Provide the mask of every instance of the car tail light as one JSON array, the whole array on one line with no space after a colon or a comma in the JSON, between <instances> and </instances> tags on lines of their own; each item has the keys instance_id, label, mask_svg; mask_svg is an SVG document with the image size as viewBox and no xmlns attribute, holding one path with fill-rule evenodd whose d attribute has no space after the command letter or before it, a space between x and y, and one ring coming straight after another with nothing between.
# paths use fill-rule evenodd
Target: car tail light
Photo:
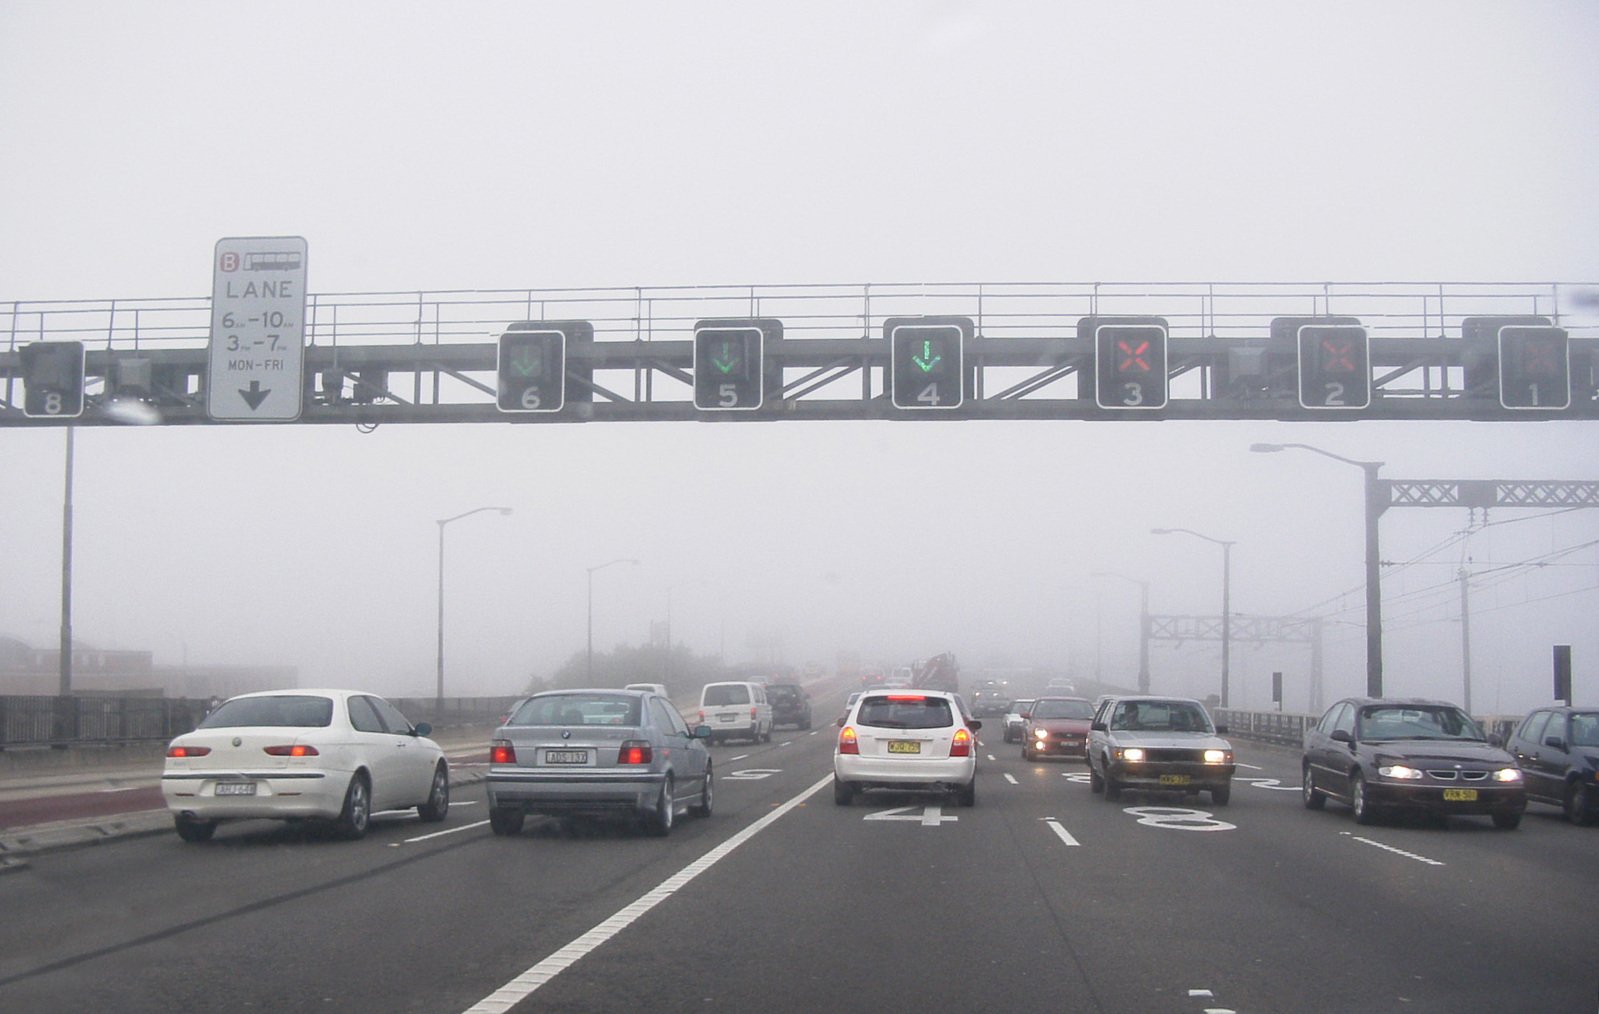
<instances>
[{"instance_id":1,"label":"car tail light","mask_svg":"<svg viewBox=\"0 0 1599 1014\"><path fill-rule=\"evenodd\" d=\"M209 747L195 746L170 746L165 756L172 758L200 757L208 755L211 751Z\"/></svg>"},{"instance_id":2,"label":"car tail light","mask_svg":"<svg viewBox=\"0 0 1599 1014\"><path fill-rule=\"evenodd\" d=\"M706 724L706 713L702 708L698 713L698 724Z\"/></svg>"},{"instance_id":3,"label":"car tail light","mask_svg":"<svg viewBox=\"0 0 1599 1014\"><path fill-rule=\"evenodd\" d=\"M287 744L270 746L263 748L265 753L271 756L288 757L295 757L318 756L319 752L314 746L303 744Z\"/></svg>"},{"instance_id":4,"label":"car tail light","mask_svg":"<svg viewBox=\"0 0 1599 1014\"><path fill-rule=\"evenodd\" d=\"M653 752L651 744L647 741L641 740L629 740L623 742L620 747L617 762L621 765L639 765L652 763L653 758Z\"/></svg>"},{"instance_id":5,"label":"car tail light","mask_svg":"<svg viewBox=\"0 0 1599 1014\"><path fill-rule=\"evenodd\" d=\"M495 740L491 742L490 759L490 764L515 764L517 760L514 747L509 740Z\"/></svg>"},{"instance_id":6,"label":"car tail light","mask_svg":"<svg viewBox=\"0 0 1599 1014\"><path fill-rule=\"evenodd\" d=\"M969 729L964 727L956 730L952 738L950 757L970 757L973 737Z\"/></svg>"},{"instance_id":7,"label":"car tail light","mask_svg":"<svg viewBox=\"0 0 1599 1014\"><path fill-rule=\"evenodd\" d=\"M840 733L838 743L838 753L843 754L851 754L858 755L859 751L857 735L853 727L845 726Z\"/></svg>"},{"instance_id":8,"label":"car tail light","mask_svg":"<svg viewBox=\"0 0 1599 1014\"><path fill-rule=\"evenodd\" d=\"M758 709L756 706L752 706L750 710L750 717L753 721L758 718Z\"/></svg>"}]
</instances>

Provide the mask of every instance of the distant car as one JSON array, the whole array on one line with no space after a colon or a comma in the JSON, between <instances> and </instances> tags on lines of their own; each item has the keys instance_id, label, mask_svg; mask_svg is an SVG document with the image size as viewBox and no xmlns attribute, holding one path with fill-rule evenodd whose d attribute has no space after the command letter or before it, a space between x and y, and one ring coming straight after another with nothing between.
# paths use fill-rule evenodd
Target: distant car
<instances>
[{"instance_id":1,"label":"distant car","mask_svg":"<svg viewBox=\"0 0 1599 1014\"><path fill-rule=\"evenodd\" d=\"M1322 809L1329 797L1349 805L1358 824L1371 824L1383 813L1412 812L1443 816L1462 814L1489 815L1497 828L1512 829L1519 826L1527 799L1522 773L1509 753L1490 743L1479 726L1460 707L1438 700L1350 698L1335 703L1316 725L1305 731L1302 764L1302 797L1307 809Z\"/></svg>"},{"instance_id":2,"label":"distant car","mask_svg":"<svg viewBox=\"0 0 1599 1014\"><path fill-rule=\"evenodd\" d=\"M976 682L972 687L971 700L972 711L977 717L1000 716L1008 710L1012 699L1007 682L989 679Z\"/></svg>"},{"instance_id":3,"label":"distant car","mask_svg":"<svg viewBox=\"0 0 1599 1014\"><path fill-rule=\"evenodd\" d=\"M423 821L444 821L450 804L449 767L426 722L414 726L387 701L374 695L348 690L280 690L229 698L201 721L194 731L175 738L168 747L160 787L180 838L191 843L211 839L220 821L252 818L329 820L343 838L360 838L366 833L373 811L415 808Z\"/></svg>"},{"instance_id":4,"label":"distant car","mask_svg":"<svg viewBox=\"0 0 1599 1014\"><path fill-rule=\"evenodd\" d=\"M849 694L844 707L844 713L839 719L837 724L842 725L858 700L865 691L854 691Z\"/></svg>"},{"instance_id":5,"label":"distant car","mask_svg":"<svg viewBox=\"0 0 1599 1014\"><path fill-rule=\"evenodd\" d=\"M959 806L976 805L976 731L982 723L964 718L957 696L944 691L886 690L865 691L842 723L834 753L834 798L837 805L849 805L857 793L873 789L926 789L951 793Z\"/></svg>"},{"instance_id":6,"label":"distant car","mask_svg":"<svg viewBox=\"0 0 1599 1014\"><path fill-rule=\"evenodd\" d=\"M494 733L486 782L491 830L498 835L516 835L529 814L565 817L618 817L635 820L647 831L660 837L669 834L680 811L708 817L713 808L714 770L705 742L711 731L703 725L690 730L667 699L652 692L606 689L548 691L529 698L513 717L513 722Z\"/></svg>"},{"instance_id":7,"label":"distant car","mask_svg":"<svg viewBox=\"0 0 1599 1014\"><path fill-rule=\"evenodd\" d=\"M1208 791L1212 805L1227 806L1235 763L1233 746L1218 734L1226 731L1213 725L1203 705L1194 699L1145 696L1106 699L1092 719L1088 748L1090 790L1114 802L1125 789L1194 793Z\"/></svg>"},{"instance_id":8,"label":"distant car","mask_svg":"<svg viewBox=\"0 0 1599 1014\"><path fill-rule=\"evenodd\" d=\"M1506 746L1521 769L1528 800L1561 806L1568 821L1579 825L1599 822L1599 710L1561 707L1534 710L1520 724Z\"/></svg>"},{"instance_id":9,"label":"distant car","mask_svg":"<svg viewBox=\"0 0 1599 1014\"><path fill-rule=\"evenodd\" d=\"M1086 759L1088 735L1093 714L1092 704L1086 698L1066 697L1040 697L1032 704L1022 730L1022 756L1030 761L1047 756L1059 756Z\"/></svg>"},{"instance_id":10,"label":"distant car","mask_svg":"<svg viewBox=\"0 0 1599 1014\"><path fill-rule=\"evenodd\" d=\"M812 711L808 693L800 685L791 683L769 684L766 689L767 696L772 708L772 722L774 727L778 725L792 725L801 730L811 729Z\"/></svg>"},{"instance_id":11,"label":"distant car","mask_svg":"<svg viewBox=\"0 0 1599 1014\"><path fill-rule=\"evenodd\" d=\"M1077 694L1075 682L1067 678L1054 678L1048 681L1046 690L1059 695L1073 696Z\"/></svg>"},{"instance_id":12,"label":"distant car","mask_svg":"<svg viewBox=\"0 0 1599 1014\"><path fill-rule=\"evenodd\" d=\"M1026 698L1013 701L1009 709L1004 716L1004 731L1003 738L1006 743L1021 742L1026 713L1035 700Z\"/></svg>"},{"instance_id":13,"label":"distant car","mask_svg":"<svg viewBox=\"0 0 1599 1014\"><path fill-rule=\"evenodd\" d=\"M703 685L698 716L700 723L710 727L710 742L735 738L747 739L755 743L772 740L773 715L764 684L748 681L724 681Z\"/></svg>"}]
</instances>

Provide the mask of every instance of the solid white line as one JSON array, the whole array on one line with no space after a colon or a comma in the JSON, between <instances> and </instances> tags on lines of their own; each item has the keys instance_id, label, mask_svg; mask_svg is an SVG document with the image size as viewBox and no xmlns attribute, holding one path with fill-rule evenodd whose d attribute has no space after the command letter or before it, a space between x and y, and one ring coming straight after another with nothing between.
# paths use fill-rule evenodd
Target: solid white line
<instances>
[{"instance_id":1,"label":"solid white line","mask_svg":"<svg viewBox=\"0 0 1599 1014\"><path fill-rule=\"evenodd\" d=\"M1004 773L1004 778L1009 782L1014 785L1019 784L1016 778L1009 772Z\"/></svg>"},{"instance_id":2,"label":"solid white line","mask_svg":"<svg viewBox=\"0 0 1599 1014\"><path fill-rule=\"evenodd\" d=\"M467 1014L500 1014L520 1002L561 972L604 943L744 843L833 781L833 774L828 775L730 838L594 928L525 971L467 1010Z\"/></svg>"},{"instance_id":3,"label":"solid white line","mask_svg":"<svg viewBox=\"0 0 1599 1014\"><path fill-rule=\"evenodd\" d=\"M1042 818L1047 824L1067 846L1080 846L1080 844L1074 837L1053 818Z\"/></svg>"},{"instance_id":4,"label":"solid white line","mask_svg":"<svg viewBox=\"0 0 1599 1014\"><path fill-rule=\"evenodd\" d=\"M417 837L406 839L400 843L391 843L391 847L398 847L402 844L407 844L419 842L487 825L490 821L484 820Z\"/></svg>"}]
</instances>

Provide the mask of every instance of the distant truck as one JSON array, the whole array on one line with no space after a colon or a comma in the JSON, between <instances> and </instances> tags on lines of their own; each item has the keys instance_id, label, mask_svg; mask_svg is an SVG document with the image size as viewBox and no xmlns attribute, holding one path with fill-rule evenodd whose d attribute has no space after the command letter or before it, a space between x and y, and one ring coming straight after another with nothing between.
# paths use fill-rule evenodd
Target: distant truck
<instances>
[{"instance_id":1,"label":"distant truck","mask_svg":"<svg viewBox=\"0 0 1599 1014\"><path fill-rule=\"evenodd\" d=\"M949 651L920 661L913 667L912 686L919 689L946 691L952 693L959 693L959 667L954 654Z\"/></svg>"}]
</instances>

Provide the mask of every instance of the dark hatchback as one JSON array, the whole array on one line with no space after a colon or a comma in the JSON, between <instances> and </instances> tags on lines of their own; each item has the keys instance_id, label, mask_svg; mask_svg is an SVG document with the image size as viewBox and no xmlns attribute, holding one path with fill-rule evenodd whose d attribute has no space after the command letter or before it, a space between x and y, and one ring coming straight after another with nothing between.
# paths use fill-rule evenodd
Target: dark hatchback
<instances>
[{"instance_id":1,"label":"dark hatchback","mask_svg":"<svg viewBox=\"0 0 1599 1014\"><path fill-rule=\"evenodd\" d=\"M1380 815L1408 811L1437 816L1488 815L1499 829L1517 828L1528 801L1521 772L1511 755L1488 740L1479 726L1461 709L1447 702L1419 699L1350 698L1335 703L1305 735L1302 768L1302 797L1306 808L1321 809L1329 797L1350 805L1357 823L1372 824Z\"/></svg>"},{"instance_id":2,"label":"dark hatchback","mask_svg":"<svg viewBox=\"0 0 1599 1014\"><path fill-rule=\"evenodd\" d=\"M1561 806L1567 819L1576 824L1599 823L1599 710L1552 707L1533 711L1522 721L1506 746L1522 769L1528 799Z\"/></svg>"},{"instance_id":3,"label":"dark hatchback","mask_svg":"<svg viewBox=\"0 0 1599 1014\"><path fill-rule=\"evenodd\" d=\"M810 729L812 722L811 703L807 692L799 684L781 683L767 685L766 693L773 710L773 726L784 725L792 725L802 730Z\"/></svg>"}]
</instances>

